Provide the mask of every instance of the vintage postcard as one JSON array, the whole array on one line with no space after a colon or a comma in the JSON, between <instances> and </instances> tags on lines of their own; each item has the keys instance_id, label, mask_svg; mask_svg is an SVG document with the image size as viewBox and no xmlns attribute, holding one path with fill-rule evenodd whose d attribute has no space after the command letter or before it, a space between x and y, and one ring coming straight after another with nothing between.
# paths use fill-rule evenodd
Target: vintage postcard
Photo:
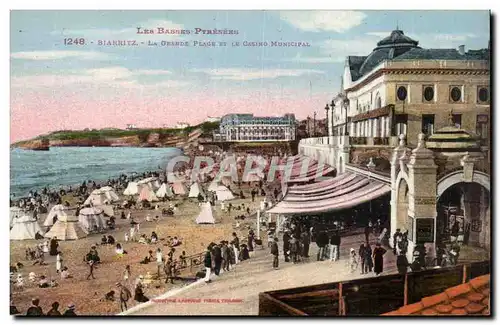
<instances>
[{"instance_id":1,"label":"vintage postcard","mask_svg":"<svg viewBox=\"0 0 500 325\"><path fill-rule=\"evenodd\" d=\"M491 316L491 164L490 11L339 11L301 10L265 11L81 10L12 10L10 16L10 314L19 316L216 315L259 316Z\"/></svg>"}]
</instances>

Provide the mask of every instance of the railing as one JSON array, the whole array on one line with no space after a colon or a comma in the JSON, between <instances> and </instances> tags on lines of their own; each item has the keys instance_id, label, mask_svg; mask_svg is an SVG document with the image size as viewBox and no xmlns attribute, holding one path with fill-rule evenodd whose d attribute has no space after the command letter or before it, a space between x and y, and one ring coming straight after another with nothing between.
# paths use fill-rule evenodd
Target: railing
<instances>
[{"instance_id":1,"label":"railing","mask_svg":"<svg viewBox=\"0 0 500 325\"><path fill-rule=\"evenodd\" d=\"M338 146L361 145L368 145L397 146L398 142L398 138L394 136L388 137L364 137L342 136L335 136L329 137L323 136L325 137L316 137L304 138L300 140L299 144L304 145L323 145Z\"/></svg>"},{"instance_id":2,"label":"railing","mask_svg":"<svg viewBox=\"0 0 500 325\"><path fill-rule=\"evenodd\" d=\"M329 137L325 136L323 137L315 137L305 138L300 140L300 144L311 145L326 145L330 144L329 141Z\"/></svg>"},{"instance_id":3,"label":"railing","mask_svg":"<svg viewBox=\"0 0 500 325\"><path fill-rule=\"evenodd\" d=\"M368 142L366 137L351 137L351 144L354 145L366 145L367 143Z\"/></svg>"},{"instance_id":4,"label":"railing","mask_svg":"<svg viewBox=\"0 0 500 325\"><path fill-rule=\"evenodd\" d=\"M443 268L432 269L404 274L398 274L331 283L259 293L259 316L265 316L314 315L312 316L378 315L393 311L405 305L415 303L426 297L441 293L447 289L461 284L481 275L490 274L491 268L489 260Z\"/></svg>"}]
</instances>

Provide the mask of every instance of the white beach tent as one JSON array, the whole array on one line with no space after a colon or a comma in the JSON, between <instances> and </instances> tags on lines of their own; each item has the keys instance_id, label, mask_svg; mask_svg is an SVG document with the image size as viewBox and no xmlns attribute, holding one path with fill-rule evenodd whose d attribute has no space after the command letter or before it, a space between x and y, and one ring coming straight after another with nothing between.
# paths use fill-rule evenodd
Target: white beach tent
<instances>
[{"instance_id":1,"label":"white beach tent","mask_svg":"<svg viewBox=\"0 0 500 325\"><path fill-rule=\"evenodd\" d=\"M231 176L223 176L221 179L221 183L225 186L233 186L234 184Z\"/></svg>"},{"instance_id":2,"label":"white beach tent","mask_svg":"<svg viewBox=\"0 0 500 325\"><path fill-rule=\"evenodd\" d=\"M92 231L96 226L98 230L106 228L106 222L103 217L103 210L99 208L93 207L85 208L81 209L79 213L78 220L83 229L88 232Z\"/></svg>"},{"instance_id":3,"label":"white beach tent","mask_svg":"<svg viewBox=\"0 0 500 325\"><path fill-rule=\"evenodd\" d=\"M105 204L96 206L95 207L104 211L102 212L107 216L109 217L114 216L114 210L113 205L109 204Z\"/></svg>"},{"instance_id":4,"label":"white beach tent","mask_svg":"<svg viewBox=\"0 0 500 325\"><path fill-rule=\"evenodd\" d=\"M102 205L106 203L106 202L110 202L108 203L119 201L119 198L112 188L107 186L99 189L94 190L86 200L83 205Z\"/></svg>"},{"instance_id":5,"label":"white beach tent","mask_svg":"<svg viewBox=\"0 0 500 325\"><path fill-rule=\"evenodd\" d=\"M19 207L13 206L15 207L10 207L10 228L12 228L14 223L14 220L28 214L28 213L26 210Z\"/></svg>"},{"instance_id":6,"label":"white beach tent","mask_svg":"<svg viewBox=\"0 0 500 325\"><path fill-rule=\"evenodd\" d=\"M136 182L129 182L126 189L124 190L123 194L129 196L131 196L139 194L139 190L138 183Z\"/></svg>"},{"instance_id":7,"label":"white beach tent","mask_svg":"<svg viewBox=\"0 0 500 325\"><path fill-rule=\"evenodd\" d=\"M145 201L152 202L159 201L153 190L148 186L143 186L140 193L139 197L139 201Z\"/></svg>"},{"instance_id":8,"label":"white beach tent","mask_svg":"<svg viewBox=\"0 0 500 325\"><path fill-rule=\"evenodd\" d=\"M212 181L208 188L208 191L215 192L217 189L219 185L217 181Z\"/></svg>"},{"instance_id":9,"label":"white beach tent","mask_svg":"<svg viewBox=\"0 0 500 325\"><path fill-rule=\"evenodd\" d=\"M51 210L49 212L43 224L43 226L48 227L52 226L54 223L54 217L57 217L58 220L60 216L61 216L69 214L74 214L74 210L76 210L75 208L71 208L61 204L56 204L58 205L53 206Z\"/></svg>"},{"instance_id":10,"label":"white beach tent","mask_svg":"<svg viewBox=\"0 0 500 325\"><path fill-rule=\"evenodd\" d=\"M172 189L169 184L163 183L156 193L157 198L172 197L174 196Z\"/></svg>"},{"instance_id":11,"label":"white beach tent","mask_svg":"<svg viewBox=\"0 0 500 325\"><path fill-rule=\"evenodd\" d=\"M172 189L175 195L186 195L188 194L188 190L187 187L184 182L180 181L179 181L172 183Z\"/></svg>"},{"instance_id":12,"label":"white beach tent","mask_svg":"<svg viewBox=\"0 0 500 325\"><path fill-rule=\"evenodd\" d=\"M74 240L82 238L87 236L87 232L81 226L77 217L71 214L69 215L64 215L58 218L56 222L52 227L49 232L46 233L44 237L49 238L57 237L58 240Z\"/></svg>"},{"instance_id":13,"label":"white beach tent","mask_svg":"<svg viewBox=\"0 0 500 325\"><path fill-rule=\"evenodd\" d=\"M14 219L13 227L10 231L10 240L16 240L35 239L38 232L41 235L45 234L37 222L33 217L26 215L22 216Z\"/></svg>"},{"instance_id":14,"label":"white beach tent","mask_svg":"<svg viewBox=\"0 0 500 325\"><path fill-rule=\"evenodd\" d=\"M226 201L234 199L234 196L230 190L226 187L222 185L219 185L215 191L216 192L217 200L220 201Z\"/></svg>"},{"instance_id":15,"label":"white beach tent","mask_svg":"<svg viewBox=\"0 0 500 325\"><path fill-rule=\"evenodd\" d=\"M205 202L200 204L201 210L199 215L197 216L196 221L197 224L214 224L215 220L213 216L213 212L211 204L209 202Z\"/></svg>"},{"instance_id":16,"label":"white beach tent","mask_svg":"<svg viewBox=\"0 0 500 325\"><path fill-rule=\"evenodd\" d=\"M206 196L203 190L200 185L196 182L191 185L188 197L193 198L197 198L200 193L203 197L207 197Z\"/></svg>"},{"instance_id":17,"label":"white beach tent","mask_svg":"<svg viewBox=\"0 0 500 325\"><path fill-rule=\"evenodd\" d=\"M155 191L160 188L160 186L159 181L157 177L151 177L144 179L136 183L141 191L143 186L148 186L151 190Z\"/></svg>"}]
</instances>

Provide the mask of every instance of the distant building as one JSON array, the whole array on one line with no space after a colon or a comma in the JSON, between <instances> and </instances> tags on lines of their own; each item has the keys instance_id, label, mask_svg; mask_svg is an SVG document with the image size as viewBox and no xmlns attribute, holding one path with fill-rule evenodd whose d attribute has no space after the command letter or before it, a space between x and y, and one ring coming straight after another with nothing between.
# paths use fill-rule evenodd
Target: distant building
<instances>
[{"instance_id":1,"label":"distant building","mask_svg":"<svg viewBox=\"0 0 500 325\"><path fill-rule=\"evenodd\" d=\"M184 122L180 122L176 124L175 128L178 129L182 129L186 128L190 126L190 124Z\"/></svg>"},{"instance_id":2,"label":"distant building","mask_svg":"<svg viewBox=\"0 0 500 325\"><path fill-rule=\"evenodd\" d=\"M218 133L214 133L214 141L274 141L290 141L295 140L296 134L296 122L294 114L286 114L280 117L257 117L252 114L231 114L222 116Z\"/></svg>"},{"instance_id":3,"label":"distant building","mask_svg":"<svg viewBox=\"0 0 500 325\"><path fill-rule=\"evenodd\" d=\"M205 120L205 122L212 122L210 123L217 122L218 122L222 119L219 117L212 117L208 116Z\"/></svg>"},{"instance_id":4,"label":"distant building","mask_svg":"<svg viewBox=\"0 0 500 325\"><path fill-rule=\"evenodd\" d=\"M127 125L126 129L128 130L132 130L137 129L137 128L136 124L127 124Z\"/></svg>"}]
</instances>

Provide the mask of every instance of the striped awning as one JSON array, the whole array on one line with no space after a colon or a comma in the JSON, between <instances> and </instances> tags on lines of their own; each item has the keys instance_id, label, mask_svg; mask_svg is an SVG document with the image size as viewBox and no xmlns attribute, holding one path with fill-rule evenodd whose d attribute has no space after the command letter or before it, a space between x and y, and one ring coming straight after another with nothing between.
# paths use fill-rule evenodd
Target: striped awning
<instances>
[{"instance_id":1,"label":"striped awning","mask_svg":"<svg viewBox=\"0 0 500 325\"><path fill-rule=\"evenodd\" d=\"M301 183L307 183L326 175L330 174L336 169L328 164L321 163L314 159L306 156L300 155L289 157L287 159L283 159L280 163L283 165L287 165L287 170L279 172L280 177L285 177L286 183L290 184Z\"/></svg>"},{"instance_id":2,"label":"striped awning","mask_svg":"<svg viewBox=\"0 0 500 325\"><path fill-rule=\"evenodd\" d=\"M281 202L267 212L281 214L311 214L335 211L350 208L372 200L389 193L391 189L389 185L373 179L353 173L347 172L337 177L307 185L289 187L287 193Z\"/></svg>"}]
</instances>

